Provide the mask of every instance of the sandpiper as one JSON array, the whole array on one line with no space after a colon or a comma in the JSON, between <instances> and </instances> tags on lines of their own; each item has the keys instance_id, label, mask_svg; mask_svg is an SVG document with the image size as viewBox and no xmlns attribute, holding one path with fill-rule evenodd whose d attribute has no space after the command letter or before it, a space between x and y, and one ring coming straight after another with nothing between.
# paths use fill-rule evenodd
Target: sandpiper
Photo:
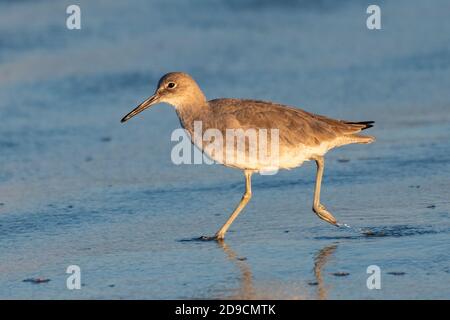
<instances>
[{"instance_id":1,"label":"sandpiper","mask_svg":"<svg viewBox=\"0 0 450 320\"><path fill-rule=\"evenodd\" d=\"M147 108L158 103L165 103L174 106L181 124L191 138L194 136L194 126L195 122L201 122L203 131L210 129L219 130L225 137L227 129L278 129L279 147L277 154L277 167L281 169L289 169L300 166L304 161L315 160L317 167L316 180L314 193L313 210L318 217L334 225L339 226L336 220L320 201L321 184L324 168L324 155L332 148L354 143L366 144L373 142L376 138L357 134L362 130L372 127L373 121L367 121L357 122L333 119L323 116L307 112L297 108L265 101L241 99L217 99L208 101L199 86L190 75L180 72L173 72L165 75L160 79L155 93L140 104L120 121L125 122ZM235 151L245 153L238 162L236 157L224 157L216 153L208 153L208 156L224 165L242 170L245 176L245 191L240 202L229 218L211 239L222 240L230 226L251 198L251 178L253 173L273 169L273 165L248 156L249 147Z\"/></svg>"}]
</instances>

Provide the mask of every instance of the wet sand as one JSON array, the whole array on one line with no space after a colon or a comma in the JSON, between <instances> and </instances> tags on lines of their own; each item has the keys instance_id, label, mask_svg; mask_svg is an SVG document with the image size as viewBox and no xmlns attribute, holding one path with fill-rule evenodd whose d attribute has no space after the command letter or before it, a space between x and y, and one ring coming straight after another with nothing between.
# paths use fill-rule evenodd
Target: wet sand
<instances>
[{"instance_id":1,"label":"wet sand","mask_svg":"<svg viewBox=\"0 0 450 320\"><path fill-rule=\"evenodd\" d=\"M17 3L0 1L0 250L0 298L176 299L180 298L381 299L448 299L450 295L450 177L450 47L450 25L447 1L383 3L383 30L374 33L365 28L365 6L354 0L338 5L301 1L291 5L257 5L252 1L204 1L195 10L182 3L175 8L160 0L144 7L145 1L131 1L129 5L99 1L82 1L82 31L68 31L62 23L67 3L47 1ZM170 133L180 125L173 110L167 105L156 106L128 125L118 123L122 116L154 90L153 85L163 73L175 70L187 71L196 78L209 98L224 97L258 98L299 106L309 111L350 120L376 120L376 126L369 132L377 137L376 144L344 147L327 154L322 201L338 219L352 227L338 229L318 219L311 210L315 168L313 163L272 176L254 176L252 200L230 230L224 244L192 240L202 235L213 235L239 201L244 187L241 172L215 165L172 165ZM81 266L83 289L71 291L66 288L66 267L73 264ZM381 267L382 290L368 290L366 268L372 264ZM26 279L50 279L35 283ZM30 16L40 17L23 23Z\"/></svg>"}]
</instances>

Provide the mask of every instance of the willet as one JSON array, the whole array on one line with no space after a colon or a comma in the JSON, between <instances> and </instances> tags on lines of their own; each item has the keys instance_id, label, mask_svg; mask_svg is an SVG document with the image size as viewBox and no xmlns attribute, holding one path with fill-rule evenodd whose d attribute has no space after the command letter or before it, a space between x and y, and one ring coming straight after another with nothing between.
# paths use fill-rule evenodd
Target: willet
<instances>
[{"instance_id":1,"label":"willet","mask_svg":"<svg viewBox=\"0 0 450 320\"><path fill-rule=\"evenodd\" d=\"M333 148L354 143L372 143L375 137L359 135L360 131L372 127L373 121L356 122L332 119L327 117L307 112L297 108L265 101L238 99L217 99L208 101L200 88L191 76L185 73L173 72L165 75L160 79L155 93L139 105L122 119L121 123L126 121L149 107L158 103L166 103L174 106L182 126L189 134L192 141L194 136L194 127L196 122L201 122L203 132L209 129L217 130L225 136L228 129L267 129L274 129L278 130L279 147L277 153L277 167L281 169L288 169L300 166L304 161L315 160L317 167L316 180L314 192L313 211L322 219L334 225L339 226L335 218L320 202L321 185L324 168L324 154ZM209 157L227 166L243 170L245 177L245 191L240 202L229 218L212 239L223 240L226 233L230 226L251 198L251 178L253 173L273 169L273 165L253 158L247 157L250 149L246 146L244 150L236 150L237 154L244 152L244 160L237 161L235 157L230 159L218 153L208 153ZM193 141L196 145L205 150L202 146Z\"/></svg>"}]
</instances>

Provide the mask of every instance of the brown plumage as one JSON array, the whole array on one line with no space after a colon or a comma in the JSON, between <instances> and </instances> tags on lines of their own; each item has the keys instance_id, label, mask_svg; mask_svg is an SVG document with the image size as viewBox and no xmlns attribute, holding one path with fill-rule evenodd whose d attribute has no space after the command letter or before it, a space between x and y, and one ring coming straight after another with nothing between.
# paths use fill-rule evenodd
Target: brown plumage
<instances>
[{"instance_id":1,"label":"brown plumage","mask_svg":"<svg viewBox=\"0 0 450 320\"><path fill-rule=\"evenodd\" d=\"M353 122L328 118L324 116L313 114L297 108L265 101L242 99L216 99L208 102L209 106L212 111L212 118L218 119L217 124L221 123L225 119L233 119L228 123L233 127L246 129L253 128L259 129L264 128L268 129L277 128L280 132L280 142L284 142L293 145L298 144L302 144L314 146L326 141L342 140L340 145L351 143L365 143L370 142L375 138L356 134L363 130L372 127L373 121L359 122Z\"/></svg>"},{"instance_id":2,"label":"brown plumage","mask_svg":"<svg viewBox=\"0 0 450 320\"><path fill-rule=\"evenodd\" d=\"M312 160L316 161L317 167L316 185L314 194L313 211L322 219L334 225L338 225L335 218L330 214L320 202L320 189L323 172L324 162L323 156L332 148L353 143L370 143L374 141L374 137L361 135L361 131L373 126L373 121L356 122L332 119L327 117L307 112L297 108L265 101L241 99L217 99L208 101L195 81L186 73L175 72L164 75L159 82L155 94L143 102L121 120L124 122L149 107L160 102L164 102L174 106L182 126L190 135L193 142L198 146L211 158L224 165L243 170L246 178L246 191L241 201L229 219L213 238L221 240L231 224L250 199L251 195L251 175L255 172L269 170L274 168L287 169L299 166L305 161ZM225 147L211 151L205 145L194 140L195 123L201 123L202 136L210 129L214 129L226 138L228 130L255 130L259 132L263 129L269 131L273 129L277 131L277 152L271 150L267 153L272 156L277 155L275 163L273 157L268 160L260 158L251 153L250 143L243 149L238 148L238 139L232 145L236 152L235 157L226 157ZM256 141L256 151L263 147L258 137ZM268 135L268 144L276 138ZM242 137L244 141L250 141L250 137ZM244 156L238 159L237 155Z\"/></svg>"}]
</instances>

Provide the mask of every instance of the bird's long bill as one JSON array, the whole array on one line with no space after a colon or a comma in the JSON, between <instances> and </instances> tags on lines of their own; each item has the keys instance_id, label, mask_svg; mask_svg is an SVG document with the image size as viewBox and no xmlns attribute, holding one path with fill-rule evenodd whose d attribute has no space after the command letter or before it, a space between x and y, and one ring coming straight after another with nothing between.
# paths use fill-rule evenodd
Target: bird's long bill
<instances>
[{"instance_id":1,"label":"bird's long bill","mask_svg":"<svg viewBox=\"0 0 450 320\"><path fill-rule=\"evenodd\" d=\"M141 112L153 105L157 103L159 98L158 94L154 94L154 95L145 100L129 113L121 120L122 123L125 122Z\"/></svg>"}]
</instances>

